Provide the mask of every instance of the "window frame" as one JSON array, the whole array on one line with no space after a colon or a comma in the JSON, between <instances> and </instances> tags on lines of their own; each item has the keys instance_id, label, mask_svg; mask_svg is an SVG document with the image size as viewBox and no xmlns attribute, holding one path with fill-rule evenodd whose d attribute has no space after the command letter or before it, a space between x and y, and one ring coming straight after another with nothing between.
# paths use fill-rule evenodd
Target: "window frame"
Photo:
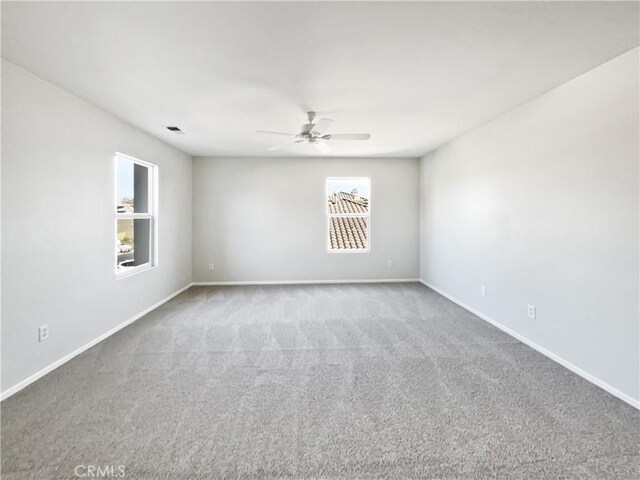
<instances>
[{"instance_id":1,"label":"window frame","mask_svg":"<svg viewBox=\"0 0 640 480\"><path fill-rule=\"evenodd\" d=\"M349 177L326 177L324 192L324 204L326 220L326 243L327 253L331 254L336 253L340 254L347 253L371 253L371 219L372 191L371 178L367 176L351 176ZM339 181L346 182L354 180L364 180L368 181L369 193L367 213L363 214L348 213L342 214L330 213L327 205L329 190L329 183L332 181ZM356 217L365 218L367 227L366 232L366 240L367 238L366 248L362 249L355 248L335 249L331 248L330 223L332 217Z\"/></svg>"},{"instance_id":2,"label":"window frame","mask_svg":"<svg viewBox=\"0 0 640 480\"><path fill-rule=\"evenodd\" d=\"M114 226L116 243L118 236L118 220L125 220L148 219L150 223L149 254L149 262L124 270L119 270L117 265L118 255L116 248L113 248L114 254L114 268L116 279L126 278L156 268L158 264L158 166L156 165L120 152L116 152L113 158L114 166L114 203L112 207L115 211ZM149 204L147 213L117 213L118 200L118 162L120 159L129 161L148 168L148 192L147 192Z\"/></svg>"}]
</instances>

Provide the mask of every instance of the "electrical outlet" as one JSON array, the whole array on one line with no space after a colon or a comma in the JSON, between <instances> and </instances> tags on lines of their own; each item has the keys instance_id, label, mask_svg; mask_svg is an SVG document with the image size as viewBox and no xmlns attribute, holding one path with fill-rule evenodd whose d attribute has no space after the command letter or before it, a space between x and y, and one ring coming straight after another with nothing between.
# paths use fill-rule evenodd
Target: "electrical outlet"
<instances>
[{"instance_id":1,"label":"electrical outlet","mask_svg":"<svg viewBox=\"0 0 640 480\"><path fill-rule=\"evenodd\" d=\"M480 292L482 297L486 297L487 295L487 287L485 286L481 286L481 292Z\"/></svg>"},{"instance_id":2,"label":"electrical outlet","mask_svg":"<svg viewBox=\"0 0 640 480\"><path fill-rule=\"evenodd\" d=\"M394 265L393 264L392 260L388 260L388 265L387 263L388 268L390 268Z\"/></svg>"},{"instance_id":3,"label":"electrical outlet","mask_svg":"<svg viewBox=\"0 0 640 480\"><path fill-rule=\"evenodd\" d=\"M43 342L44 341L48 338L49 334L48 325L44 325L38 328L38 336L39 342Z\"/></svg>"},{"instance_id":4,"label":"electrical outlet","mask_svg":"<svg viewBox=\"0 0 640 480\"><path fill-rule=\"evenodd\" d=\"M535 305L529 304L527 308L527 313L529 318L534 319L536 318L536 309Z\"/></svg>"},{"instance_id":5,"label":"electrical outlet","mask_svg":"<svg viewBox=\"0 0 640 480\"><path fill-rule=\"evenodd\" d=\"M210 269L208 270L212 270L214 269L214 265L213 263L209 263L208 268Z\"/></svg>"}]
</instances>

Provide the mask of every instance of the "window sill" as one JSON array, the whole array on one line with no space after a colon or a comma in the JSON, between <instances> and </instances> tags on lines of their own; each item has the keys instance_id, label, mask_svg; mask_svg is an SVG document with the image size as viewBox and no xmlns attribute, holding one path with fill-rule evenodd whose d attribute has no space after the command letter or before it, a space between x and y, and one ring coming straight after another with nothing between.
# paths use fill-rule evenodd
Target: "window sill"
<instances>
[{"instance_id":1,"label":"window sill","mask_svg":"<svg viewBox=\"0 0 640 480\"><path fill-rule=\"evenodd\" d=\"M147 264L143 264L129 269L120 271L116 271L116 279L118 280L136 275L156 268L156 265Z\"/></svg>"},{"instance_id":2,"label":"window sill","mask_svg":"<svg viewBox=\"0 0 640 480\"><path fill-rule=\"evenodd\" d=\"M356 253L360 254L365 253L370 253L370 249L366 248L368 249L329 249L328 248L327 253L331 254L338 253L336 254L351 253Z\"/></svg>"}]
</instances>

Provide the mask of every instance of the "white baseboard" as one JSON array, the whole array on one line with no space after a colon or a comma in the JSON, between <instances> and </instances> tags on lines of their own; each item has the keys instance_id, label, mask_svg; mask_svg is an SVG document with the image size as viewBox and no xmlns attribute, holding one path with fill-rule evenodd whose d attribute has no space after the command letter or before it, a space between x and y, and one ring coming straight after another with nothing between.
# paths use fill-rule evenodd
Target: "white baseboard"
<instances>
[{"instance_id":1,"label":"white baseboard","mask_svg":"<svg viewBox=\"0 0 640 480\"><path fill-rule=\"evenodd\" d=\"M249 285L286 285L309 284L334 284L357 283L398 283L419 282L420 280L416 278L412 278L410 279L371 279L349 280L293 280L271 281L231 281L209 282L193 282L193 286L202 286Z\"/></svg>"},{"instance_id":2,"label":"white baseboard","mask_svg":"<svg viewBox=\"0 0 640 480\"><path fill-rule=\"evenodd\" d=\"M14 394L26 387L37 380L75 357L95 345L142 317L191 287L192 282L162 300L151 306L129 319L96 338L69 354L52 363L46 367L22 381L2 392L0 396L0 400L4 400Z\"/></svg>"},{"instance_id":3,"label":"white baseboard","mask_svg":"<svg viewBox=\"0 0 640 480\"><path fill-rule=\"evenodd\" d=\"M507 327L462 302L436 287L421 279L420 278L419 282L446 298L475 315L484 320L526 345L530 347L583 378L639 410L640 408L640 400L637 400L619 390L554 353L537 344Z\"/></svg>"}]
</instances>

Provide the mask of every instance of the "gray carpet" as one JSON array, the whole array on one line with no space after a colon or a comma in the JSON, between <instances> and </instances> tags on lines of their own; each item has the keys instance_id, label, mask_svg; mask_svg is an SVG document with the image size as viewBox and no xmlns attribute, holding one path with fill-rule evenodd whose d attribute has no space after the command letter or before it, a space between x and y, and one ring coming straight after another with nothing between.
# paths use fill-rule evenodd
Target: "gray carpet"
<instances>
[{"instance_id":1,"label":"gray carpet","mask_svg":"<svg viewBox=\"0 0 640 480\"><path fill-rule=\"evenodd\" d=\"M639 412L419 284L194 287L2 403L2 479L73 479L75 466L84 465L125 466L125 479L298 478L365 478L512 479L563 478L578 479L639 478L640 416Z\"/></svg>"}]
</instances>

